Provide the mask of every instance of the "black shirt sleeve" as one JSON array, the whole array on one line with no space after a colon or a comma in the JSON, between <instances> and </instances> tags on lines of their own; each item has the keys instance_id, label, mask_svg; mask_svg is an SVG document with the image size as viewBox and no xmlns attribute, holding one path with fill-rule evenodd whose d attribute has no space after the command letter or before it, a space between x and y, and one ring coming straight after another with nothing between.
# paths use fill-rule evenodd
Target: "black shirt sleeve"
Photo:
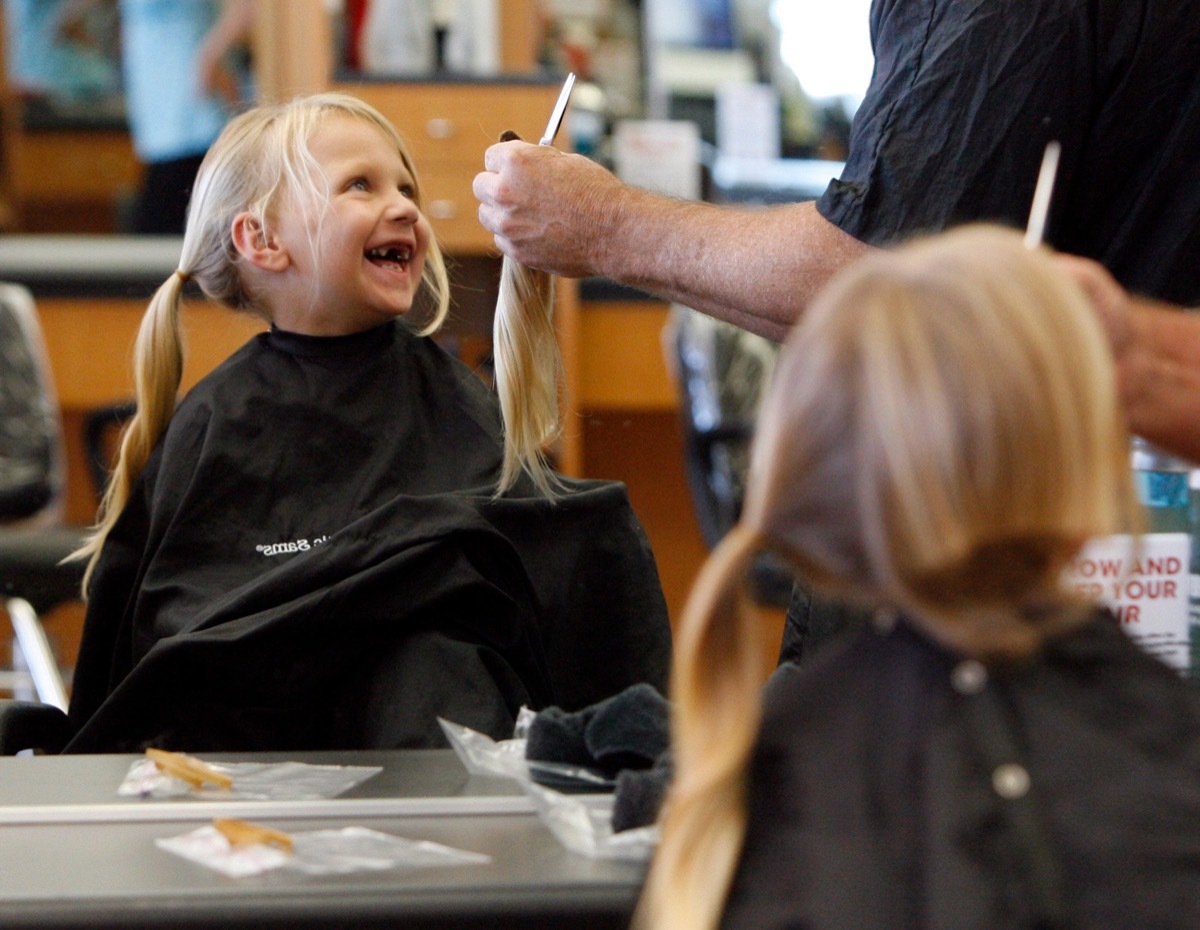
<instances>
[{"instance_id":1,"label":"black shirt sleeve","mask_svg":"<svg viewBox=\"0 0 1200 930\"><path fill-rule=\"evenodd\" d=\"M916 232L940 230L959 222L983 220L1024 227L1046 142L1057 139L1073 150L1064 136L1079 122L1077 109L1088 107L1090 52L1082 4L1061 1L996 3L991 0L877 0L871 10L871 34L877 62L869 90L855 117L845 170L817 202L822 216L869 245L885 245Z\"/></svg>"}]
</instances>

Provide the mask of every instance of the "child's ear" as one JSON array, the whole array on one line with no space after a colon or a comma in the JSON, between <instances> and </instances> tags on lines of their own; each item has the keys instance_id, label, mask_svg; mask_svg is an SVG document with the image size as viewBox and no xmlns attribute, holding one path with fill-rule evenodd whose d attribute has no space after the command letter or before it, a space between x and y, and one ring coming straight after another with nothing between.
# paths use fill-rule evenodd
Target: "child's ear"
<instances>
[{"instance_id":1,"label":"child's ear","mask_svg":"<svg viewBox=\"0 0 1200 930\"><path fill-rule=\"evenodd\" d=\"M283 271L290 265L290 257L285 247L274 234L270 233L254 215L248 212L244 212L237 215L233 221L231 231L233 244L241 256L257 267L270 271Z\"/></svg>"}]
</instances>

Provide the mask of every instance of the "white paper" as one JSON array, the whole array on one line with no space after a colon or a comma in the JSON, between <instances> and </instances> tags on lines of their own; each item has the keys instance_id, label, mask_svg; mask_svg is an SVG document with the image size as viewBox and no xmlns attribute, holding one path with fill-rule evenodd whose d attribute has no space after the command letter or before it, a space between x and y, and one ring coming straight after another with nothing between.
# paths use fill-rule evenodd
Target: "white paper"
<instances>
[{"instance_id":1,"label":"white paper","mask_svg":"<svg viewBox=\"0 0 1200 930\"><path fill-rule=\"evenodd\" d=\"M688 200L698 200L701 195L700 170L700 138L697 126L689 121L661 120L622 120L615 125L613 143L614 164L617 175L629 184Z\"/></svg>"},{"instance_id":2,"label":"white paper","mask_svg":"<svg viewBox=\"0 0 1200 930\"><path fill-rule=\"evenodd\" d=\"M716 140L719 154L737 159L773 160L779 157L781 149L780 104L778 91L770 85L753 83L733 83L720 86L715 96Z\"/></svg>"}]
</instances>

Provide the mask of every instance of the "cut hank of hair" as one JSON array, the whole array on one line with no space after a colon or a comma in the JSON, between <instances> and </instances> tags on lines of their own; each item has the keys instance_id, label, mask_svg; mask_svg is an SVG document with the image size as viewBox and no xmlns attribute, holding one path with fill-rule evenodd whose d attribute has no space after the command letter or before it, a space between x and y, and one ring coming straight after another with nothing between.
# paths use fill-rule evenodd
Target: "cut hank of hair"
<instances>
[{"instance_id":1,"label":"cut hank of hair","mask_svg":"<svg viewBox=\"0 0 1200 930\"><path fill-rule=\"evenodd\" d=\"M293 851L293 838L287 833L258 824L243 820L224 818L215 818L212 825L227 841L231 847L237 847L251 845L262 845L271 846L289 853Z\"/></svg>"},{"instance_id":2,"label":"cut hank of hair","mask_svg":"<svg viewBox=\"0 0 1200 930\"><path fill-rule=\"evenodd\" d=\"M505 256L502 262L499 292L493 327L493 346L496 386L504 427L504 455L497 495L511 489L523 470L541 493L552 500L562 485L546 459L546 447L558 436L561 424L559 394L563 365L553 321L554 286L550 274L525 267ZM516 133L506 129L499 141L519 140Z\"/></svg>"},{"instance_id":3,"label":"cut hank of hair","mask_svg":"<svg viewBox=\"0 0 1200 930\"><path fill-rule=\"evenodd\" d=\"M145 750L145 756L155 764L158 769L167 775L184 781L196 788L209 784L222 789L229 789L233 783L232 777L189 755L150 747Z\"/></svg>"},{"instance_id":4,"label":"cut hank of hair","mask_svg":"<svg viewBox=\"0 0 1200 930\"><path fill-rule=\"evenodd\" d=\"M549 274L531 269L505 258L502 265L500 288L493 329L495 379L504 427L504 452L502 470L497 493L502 493L513 487L521 471L525 471L542 494L554 498L560 482L546 460L545 449L560 433L559 388L563 363L553 324L553 280Z\"/></svg>"}]
</instances>

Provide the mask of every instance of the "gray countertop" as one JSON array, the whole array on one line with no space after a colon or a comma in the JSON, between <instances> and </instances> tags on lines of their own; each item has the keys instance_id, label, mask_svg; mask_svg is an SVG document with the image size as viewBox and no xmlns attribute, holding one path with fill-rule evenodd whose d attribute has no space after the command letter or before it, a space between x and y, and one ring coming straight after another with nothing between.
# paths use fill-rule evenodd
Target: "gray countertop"
<instances>
[{"instance_id":1,"label":"gray countertop","mask_svg":"<svg viewBox=\"0 0 1200 930\"><path fill-rule=\"evenodd\" d=\"M146 297L177 268L183 237L96 235L42 235L0 235L0 280L23 284L39 296L56 296L78 294L85 296L111 295Z\"/></svg>"},{"instance_id":2,"label":"gray countertop","mask_svg":"<svg viewBox=\"0 0 1200 930\"><path fill-rule=\"evenodd\" d=\"M171 814L179 803L117 799L114 791L134 756L0 758L0 810L11 814L47 804L108 806L113 819L88 822L0 823L0 929L240 927L336 928L365 927L586 927L593 930L627 927L645 870L641 863L592 859L568 852L533 813L517 810L480 813L447 810L437 814L369 815L360 803L409 800L482 801L502 805L521 801L519 789L510 780L468 775L450 751L397 751L295 755L263 754L199 754L207 760L266 761L294 758L299 761L383 766L384 771L336 800L318 816L299 820L256 812L255 821L292 832L359 825L414 840L427 840L490 856L488 863L313 876L286 869L246 879L232 879L165 852L153 842L194 830L196 821ZM132 806L159 811L160 816L133 821L122 815L122 808ZM223 816L241 816L245 809L231 804Z\"/></svg>"}]
</instances>

